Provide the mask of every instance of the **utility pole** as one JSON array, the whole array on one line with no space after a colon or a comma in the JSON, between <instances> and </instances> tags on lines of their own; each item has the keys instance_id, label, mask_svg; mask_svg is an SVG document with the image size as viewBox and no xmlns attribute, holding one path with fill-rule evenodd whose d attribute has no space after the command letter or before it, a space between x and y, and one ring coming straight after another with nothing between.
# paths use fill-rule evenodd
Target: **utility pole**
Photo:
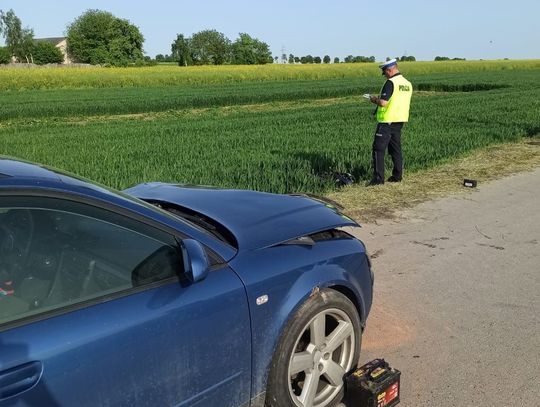
<instances>
[{"instance_id":1,"label":"utility pole","mask_svg":"<svg viewBox=\"0 0 540 407\"><path fill-rule=\"evenodd\" d=\"M286 64L287 62L287 58L286 49L284 45L282 45L281 52L281 63Z\"/></svg>"}]
</instances>

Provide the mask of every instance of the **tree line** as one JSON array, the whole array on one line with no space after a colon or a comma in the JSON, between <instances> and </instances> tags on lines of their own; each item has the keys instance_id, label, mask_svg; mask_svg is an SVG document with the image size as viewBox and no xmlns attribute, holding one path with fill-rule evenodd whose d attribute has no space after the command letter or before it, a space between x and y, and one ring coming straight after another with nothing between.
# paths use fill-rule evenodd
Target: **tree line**
<instances>
[{"instance_id":1,"label":"tree line","mask_svg":"<svg viewBox=\"0 0 540 407\"><path fill-rule=\"evenodd\" d=\"M463 58L451 58L443 56L436 56L434 60L435 61L452 61L450 60L457 61L463 61L467 59Z\"/></svg>"},{"instance_id":2,"label":"tree line","mask_svg":"<svg viewBox=\"0 0 540 407\"><path fill-rule=\"evenodd\" d=\"M143 53L144 37L137 26L108 12L94 9L89 9L68 25L66 30L68 55L73 62L100 65L124 66L162 62L174 62L181 66L202 65L220 65L229 64L248 65L274 63L304 64L341 63L339 56L332 59L328 54L323 57L310 55L300 56L282 54L281 58L272 55L268 44L243 32L233 41L217 30L212 29L202 30L189 37L179 33L172 43L170 55L157 54L154 61ZM64 55L53 43L35 40L33 29L24 26L12 9L6 12L0 10L0 36L4 36L6 47L0 47L0 63L8 63L12 61L41 64L64 62ZM346 63L375 63L375 57L347 55L342 61ZM416 61L415 56L403 56L395 58L399 61ZM450 60L450 58L437 56L434 61ZM463 60L463 58L454 58L451 60Z\"/></svg>"},{"instance_id":3,"label":"tree line","mask_svg":"<svg viewBox=\"0 0 540 407\"><path fill-rule=\"evenodd\" d=\"M222 33L215 30L204 30L194 34L188 38L182 34L178 34L177 37L171 45L171 59L176 62L181 66L200 65L211 65L238 64L247 65L272 63L273 59L268 44L253 37L246 33L240 33L238 38L233 42Z\"/></svg>"},{"instance_id":4,"label":"tree line","mask_svg":"<svg viewBox=\"0 0 540 407\"><path fill-rule=\"evenodd\" d=\"M92 64L123 66L145 60L143 53L144 38L139 29L127 20L118 18L108 12L97 10L88 10L67 26L67 33L68 55L74 62ZM23 28L20 18L16 16L13 10L6 11L0 10L0 35L4 38L6 46L0 48L0 63L8 63L13 60L20 63L33 63L38 64L61 63L65 60L62 51L49 41L35 39L33 29L27 27Z\"/></svg>"}]
</instances>

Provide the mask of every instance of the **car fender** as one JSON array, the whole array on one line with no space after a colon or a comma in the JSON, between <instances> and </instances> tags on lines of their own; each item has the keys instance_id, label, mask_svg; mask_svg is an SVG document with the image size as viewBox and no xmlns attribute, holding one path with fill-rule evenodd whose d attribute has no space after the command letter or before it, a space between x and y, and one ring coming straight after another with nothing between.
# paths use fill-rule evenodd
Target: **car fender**
<instances>
[{"instance_id":1,"label":"car fender","mask_svg":"<svg viewBox=\"0 0 540 407\"><path fill-rule=\"evenodd\" d=\"M251 317L253 354L252 359L252 398L265 391L269 367L276 347L287 323L301 305L312 295L316 295L321 288L329 287L352 293L352 299L359 311L360 321L364 323L371 304L371 279L363 246L357 241L352 239L348 241L336 241L320 242L315 247L295 246L280 246L263 250L264 254L259 251L249 252L236 257L231 263L233 269L242 270L239 275L246 287ZM253 268L252 264L258 264L257 269Z\"/></svg>"}]
</instances>

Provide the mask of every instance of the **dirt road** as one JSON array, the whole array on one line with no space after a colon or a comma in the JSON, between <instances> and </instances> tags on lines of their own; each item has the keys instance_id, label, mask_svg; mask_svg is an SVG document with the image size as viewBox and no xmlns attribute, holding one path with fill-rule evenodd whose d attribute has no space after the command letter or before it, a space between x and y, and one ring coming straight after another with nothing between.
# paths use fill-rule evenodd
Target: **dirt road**
<instances>
[{"instance_id":1,"label":"dirt road","mask_svg":"<svg viewBox=\"0 0 540 407\"><path fill-rule=\"evenodd\" d=\"M400 219L365 225L356 233L366 244L372 256L376 277L374 303L364 338L362 362L381 356L402 371L402 406L539 406L540 365L540 168L533 172L514 176L486 184L460 195L426 203L404 213Z\"/></svg>"}]
</instances>

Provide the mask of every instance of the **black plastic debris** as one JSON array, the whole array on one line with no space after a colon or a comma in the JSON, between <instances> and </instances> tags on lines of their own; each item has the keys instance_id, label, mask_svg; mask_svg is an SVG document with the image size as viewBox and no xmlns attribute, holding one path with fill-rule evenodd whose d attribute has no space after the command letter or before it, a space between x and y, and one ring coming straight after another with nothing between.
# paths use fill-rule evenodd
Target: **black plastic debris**
<instances>
[{"instance_id":1,"label":"black plastic debris","mask_svg":"<svg viewBox=\"0 0 540 407\"><path fill-rule=\"evenodd\" d=\"M352 174L348 173L334 172L333 174L332 172L332 177L336 185L340 187L344 186L351 185L356 182L354 177Z\"/></svg>"},{"instance_id":2,"label":"black plastic debris","mask_svg":"<svg viewBox=\"0 0 540 407\"><path fill-rule=\"evenodd\" d=\"M477 186L477 182L476 180L468 179L464 179L463 184L463 186L471 188L476 188Z\"/></svg>"}]
</instances>

